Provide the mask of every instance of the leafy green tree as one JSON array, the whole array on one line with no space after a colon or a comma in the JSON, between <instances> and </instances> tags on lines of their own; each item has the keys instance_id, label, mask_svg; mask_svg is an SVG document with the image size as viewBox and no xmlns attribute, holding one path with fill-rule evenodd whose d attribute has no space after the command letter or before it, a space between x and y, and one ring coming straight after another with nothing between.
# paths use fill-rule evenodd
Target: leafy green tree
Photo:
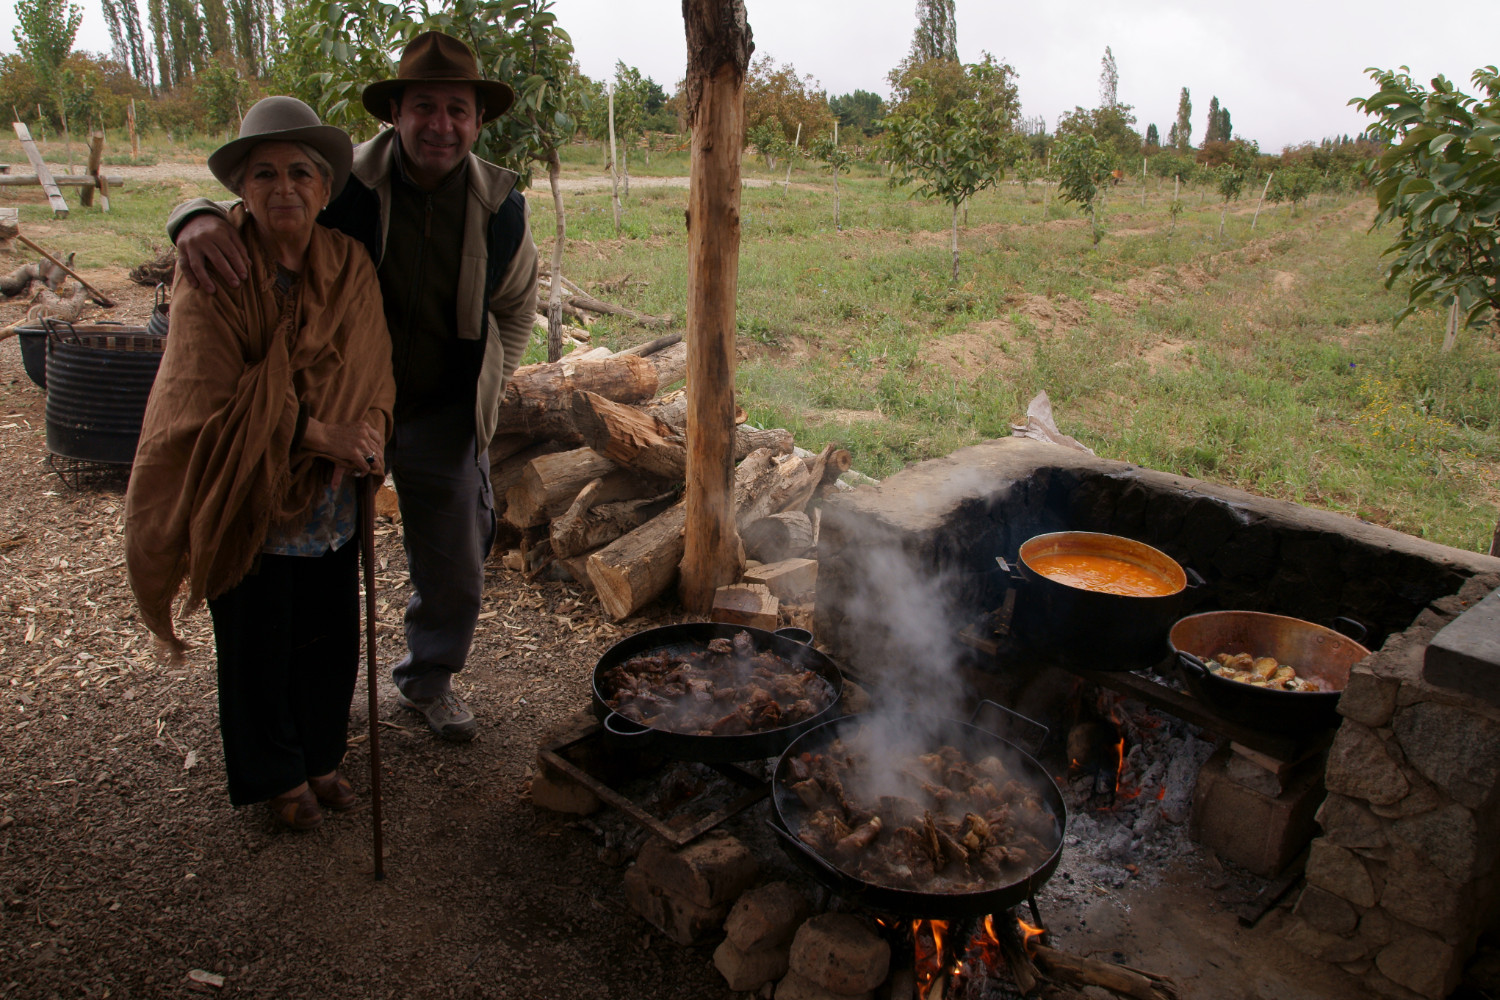
<instances>
[{"instance_id":1,"label":"leafy green tree","mask_svg":"<svg viewBox=\"0 0 1500 1000\"><path fill-rule=\"evenodd\" d=\"M1013 69L985 52L982 62L963 66L963 88L968 98L945 104L933 87L919 76L911 79L905 100L887 116L884 140L893 168L892 184L913 185L918 196L942 200L952 207L952 280L958 280L958 219L960 207L977 192L995 184L1003 175L1002 161L1014 144L1011 139L1017 111Z\"/></svg>"},{"instance_id":2,"label":"leafy green tree","mask_svg":"<svg viewBox=\"0 0 1500 1000\"><path fill-rule=\"evenodd\" d=\"M83 16L82 9L66 0L17 0L15 8L16 25L12 33L20 53L31 65L39 84L49 95L66 128L66 101L61 67L70 53Z\"/></svg>"},{"instance_id":3,"label":"leafy green tree","mask_svg":"<svg viewBox=\"0 0 1500 1000\"><path fill-rule=\"evenodd\" d=\"M1118 103L1117 96L1119 75L1116 61L1109 46L1107 46L1101 61L1100 88L1100 105L1104 108L1114 107Z\"/></svg>"},{"instance_id":4,"label":"leafy green tree","mask_svg":"<svg viewBox=\"0 0 1500 1000\"><path fill-rule=\"evenodd\" d=\"M193 80L193 96L203 110L203 125L210 130L218 131L227 129L238 121L244 110L251 105L253 92L249 82L242 77L230 57L226 56L209 60L203 71Z\"/></svg>"},{"instance_id":5,"label":"leafy green tree","mask_svg":"<svg viewBox=\"0 0 1500 1000\"><path fill-rule=\"evenodd\" d=\"M785 141L789 144L794 141L799 123L802 127L802 140L805 144L813 137L832 131L835 118L824 91L812 75L799 75L791 63L778 65L768 53L752 63L745 84L745 119L747 130L774 118L781 123Z\"/></svg>"},{"instance_id":6,"label":"leafy green tree","mask_svg":"<svg viewBox=\"0 0 1500 1000\"><path fill-rule=\"evenodd\" d=\"M1180 93L1176 119L1175 123L1169 131L1169 143L1175 147L1181 152L1185 152L1191 149L1191 139L1192 129L1191 118L1192 108L1189 89L1183 86Z\"/></svg>"},{"instance_id":7,"label":"leafy green tree","mask_svg":"<svg viewBox=\"0 0 1500 1000\"><path fill-rule=\"evenodd\" d=\"M1277 170L1271 180L1265 196L1274 204L1287 203L1289 208L1289 214L1295 214L1297 206L1308 198L1317 187L1321 179L1320 175L1308 165L1294 162Z\"/></svg>"},{"instance_id":8,"label":"leafy green tree","mask_svg":"<svg viewBox=\"0 0 1500 1000\"><path fill-rule=\"evenodd\" d=\"M1099 222L1099 211L1115 160L1111 152L1101 147L1095 136L1085 133L1060 133L1053 150L1052 167L1059 177L1059 197L1065 201L1072 202L1081 213L1086 213L1090 216L1093 244L1096 248L1104 235Z\"/></svg>"},{"instance_id":9,"label":"leafy green tree","mask_svg":"<svg viewBox=\"0 0 1500 1000\"><path fill-rule=\"evenodd\" d=\"M909 61L919 64L935 60L945 60L957 63L955 0L918 0L916 10L918 23L914 33Z\"/></svg>"},{"instance_id":10,"label":"leafy green tree","mask_svg":"<svg viewBox=\"0 0 1500 1000\"><path fill-rule=\"evenodd\" d=\"M1156 124L1152 123L1148 125L1144 144L1148 147L1160 147L1160 136Z\"/></svg>"},{"instance_id":11,"label":"leafy green tree","mask_svg":"<svg viewBox=\"0 0 1500 1000\"><path fill-rule=\"evenodd\" d=\"M746 129L745 137L746 145L751 146L764 158L768 170L775 170L777 160L790 153L792 143L786 139L781 121L773 116L763 120L759 123Z\"/></svg>"},{"instance_id":12,"label":"leafy green tree","mask_svg":"<svg viewBox=\"0 0 1500 1000\"><path fill-rule=\"evenodd\" d=\"M840 201L838 181L840 173L848 173L853 157L834 140L834 136L821 136L810 143L808 152L810 157L827 165L832 172L835 201L835 230L841 230L840 209Z\"/></svg>"},{"instance_id":13,"label":"leafy green tree","mask_svg":"<svg viewBox=\"0 0 1500 1000\"><path fill-rule=\"evenodd\" d=\"M144 33L138 5L134 0L101 0L101 7L118 61L127 66L136 79L149 87L153 81L148 42Z\"/></svg>"},{"instance_id":14,"label":"leafy green tree","mask_svg":"<svg viewBox=\"0 0 1500 1000\"><path fill-rule=\"evenodd\" d=\"M849 94L836 96L829 100L830 109L843 129L858 129L864 136L875 136L881 129L881 120L885 112L885 102L879 95L863 90L856 90Z\"/></svg>"},{"instance_id":15,"label":"leafy green tree","mask_svg":"<svg viewBox=\"0 0 1500 1000\"><path fill-rule=\"evenodd\" d=\"M1099 147L1111 156L1113 169L1131 164L1140 154L1143 138L1133 127L1136 121L1131 105L1118 104L1092 109L1077 107L1060 118L1056 130L1059 137L1070 135L1090 135L1096 139Z\"/></svg>"},{"instance_id":16,"label":"leafy green tree","mask_svg":"<svg viewBox=\"0 0 1500 1000\"><path fill-rule=\"evenodd\" d=\"M1228 202L1239 198L1256 159L1257 153L1252 144L1240 143L1227 145L1233 146L1233 150L1227 159L1215 168L1217 190L1222 199L1221 216L1218 234L1221 238L1224 233Z\"/></svg>"},{"instance_id":17,"label":"leafy green tree","mask_svg":"<svg viewBox=\"0 0 1500 1000\"><path fill-rule=\"evenodd\" d=\"M1204 139L1205 144L1230 138L1220 134L1220 110L1218 98L1215 94L1211 100L1209 108Z\"/></svg>"},{"instance_id":18,"label":"leafy green tree","mask_svg":"<svg viewBox=\"0 0 1500 1000\"><path fill-rule=\"evenodd\" d=\"M1441 75L1432 80L1429 89L1415 83L1404 65L1399 72L1372 68L1367 71L1378 87L1372 95L1349 102L1378 121L1366 133L1389 146L1368 168L1377 203L1375 226L1399 225L1398 237L1384 253L1392 259L1386 274L1386 287L1407 279L1407 304L1396 316L1397 323L1422 307L1456 305L1466 327L1476 327L1500 315L1500 131L1500 71L1493 65L1474 71L1471 80L1482 96L1466 95Z\"/></svg>"}]
</instances>

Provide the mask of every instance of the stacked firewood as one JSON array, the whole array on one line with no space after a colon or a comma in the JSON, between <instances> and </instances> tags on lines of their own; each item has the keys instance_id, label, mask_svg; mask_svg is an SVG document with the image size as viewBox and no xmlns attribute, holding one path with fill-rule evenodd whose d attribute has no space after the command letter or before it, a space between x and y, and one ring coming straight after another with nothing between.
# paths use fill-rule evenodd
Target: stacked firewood
<instances>
[{"instance_id":1,"label":"stacked firewood","mask_svg":"<svg viewBox=\"0 0 1500 1000\"><path fill-rule=\"evenodd\" d=\"M621 621L673 587L683 553L686 403L685 390L660 391L681 381L686 371L686 345L673 335L618 354L602 349L578 351L557 362L519 367L508 384L490 454L492 483L503 534L496 546L508 550L513 566L533 577L554 564L595 592L610 618ZM790 431L749 427L740 411L735 433L737 523L748 557L764 564L806 557L815 545L815 525L806 510L809 502L849 467L849 453L830 445L817 455L797 451Z\"/></svg>"}]
</instances>

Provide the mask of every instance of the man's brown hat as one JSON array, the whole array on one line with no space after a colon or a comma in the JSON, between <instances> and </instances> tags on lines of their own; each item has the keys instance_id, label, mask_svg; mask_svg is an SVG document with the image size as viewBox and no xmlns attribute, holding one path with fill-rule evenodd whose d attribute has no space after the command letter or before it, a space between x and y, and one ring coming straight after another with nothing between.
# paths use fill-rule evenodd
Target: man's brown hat
<instances>
[{"instance_id":1,"label":"man's brown hat","mask_svg":"<svg viewBox=\"0 0 1500 1000\"><path fill-rule=\"evenodd\" d=\"M476 90L476 96L483 107L482 123L488 123L508 110L514 99L514 91L506 83L482 79L473 52L463 41L437 31L429 31L414 37L403 50L396 79L375 82L363 90L361 99L365 109L382 121L391 122L390 101L398 98L406 87L414 83L472 83Z\"/></svg>"}]
</instances>

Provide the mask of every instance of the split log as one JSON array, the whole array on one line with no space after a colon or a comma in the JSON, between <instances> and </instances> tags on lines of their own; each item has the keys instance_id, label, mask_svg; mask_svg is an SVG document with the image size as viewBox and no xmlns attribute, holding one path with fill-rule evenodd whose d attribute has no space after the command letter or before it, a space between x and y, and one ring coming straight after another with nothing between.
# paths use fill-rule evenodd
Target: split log
<instances>
[{"instance_id":1,"label":"split log","mask_svg":"<svg viewBox=\"0 0 1500 1000\"><path fill-rule=\"evenodd\" d=\"M90 297L88 291L81 285L75 284L69 296L65 298L47 289L40 290L26 314L25 326L38 326L45 319L53 319L69 323L77 322L88 303Z\"/></svg>"},{"instance_id":2,"label":"split log","mask_svg":"<svg viewBox=\"0 0 1500 1000\"><path fill-rule=\"evenodd\" d=\"M596 479L584 487L568 510L552 521L551 530L553 558L569 558L603 546L645 523L671 505L679 497L676 490L649 497L611 502L599 502L605 480Z\"/></svg>"},{"instance_id":3,"label":"split log","mask_svg":"<svg viewBox=\"0 0 1500 1000\"><path fill-rule=\"evenodd\" d=\"M1034 960L1041 972L1052 980L1080 986L1097 986L1133 1000L1177 1000L1179 995L1175 983L1160 975L1062 952L1043 946L1035 948Z\"/></svg>"},{"instance_id":4,"label":"split log","mask_svg":"<svg viewBox=\"0 0 1500 1000\"><path fill-rule=\"evenodd\" d=\"M518 484L506 491L506 520L514 526L523 528L539 526L566 512L582 489L594 479L603 479L595 503L635 498L664 492L664 484L643 477L637 472L627 469L587 448L540 456L527 464Z\"/></svg>"},{"instance_id":5,"label":"split log","mask_svg":"<svg viewBox=\"0 0 1500 1000\"><path fill-rule=\"evenodd\" d=\"M507 384L499 410L496 435L523 434L536 439L553 439L576 445L582 442L572 422L571 393L578 390L588 390L618 402L640 402L653 398L661 385L660 365L653 360L627 355L589 361L564 361L524 366L517 369Z\"/></svg>"},{"instance_id":6,"label":"split log","mask_svg":"<svg viewBox=\"0 0 1500 1000\"><path fill-rule=\"evenodd\" d=\"M567 446L555 441L543 441L533 443L519 451L508 455L498 462L492 459L490 477L493 494L499 504L503 505L508 491L519 485L526 470L534 459L567 451Z\"/></svg>"},{"instance_id":7,"label":"split log","mask_svg":"<svg viewBox=\"0 0 1500 1000\"><path fill-rule=\"evenodd\" d=\"M8 274L0 277L0 293L7 297L15 297L27 291L32 280L42 281L49 290L56 290L66 277L66 273L61 266L55 264L49 260L24 264ZM75 254L69 253L65 259L67 264L71 267Z\"/></svg>"},{"instance_id":8,"label":"split log","mask_svg":"<svg viewBox=\"0 0 1500 1000\"><path fill-rule=\"evenodd\" d=\"M682 501L591 555L587 565L587 572L603 607L613 620L622 620L665 592L676 579L685 544L686 502ZM759 500L783 478L771 452L764 450L753 453L744 460L736 471L734 495L737 507L746 510L759 509ZM736 566L737 577L742 567Z\"/></svg>"},{"instance_id":9,"label":"split log","mask_svg":"<svg viewBox=\"0 0 1500 1000\"><path fill-rule=\"evenodd\" d=\"M742 535L747 557L766 563L773 563L785 559L803 556L813 548L815 540L812 524L807 514L801 511L786 511L752 522L743 530Z\"/></svg>"},{"instance_id":10,"label":"split log","mask_svg":"<svg viewBox=\"0 0 1500 1000\"><path fill-rule=\"evenodd\" d=\"M681 332L663 336L643 344L625 350L618 353L627 354L635 354L643 356L649 356L683 341Z\"/></svg>"},{"instance_id":11,"label":"split log","mask_svg":"<svg viewBox=\"0 0 1500 1000\"><path fill-rule=\"evenodd\" d=\"M628 308L614 305L584 294L574 294L568 301L569 305L595 313L620 316L627 318L639 325L651 327L669 326L673 319L669 316L663 317L647 315Z\"/></svg>"},{"instance_id":12,"label":"split log","mask_svg":"<svg viewBox=\"0 0 1500 1000\"><path fill-rule=\"evenodd\" d=\"M779 600L764 585L756 583L737 583L718 588L714 596L710 617L712 621L747 626L772 631L776 629L778 622Z\"/></svg>"},{"instance_id":13,"label":"split log","mask_svg":"<svg viewBox=\"0 0 1500 1000\"><path fill-rule=\"evenodd\" d=\"M818 570L818 564L815 560L803 558L790 558L759 566L752 570L747 570L744 576L744 582L762 584L774 595L781 600L788 600L815 590Z\"/></svg>"},{"instance_id":14,"label":"split log","mask_svg":"<svg viewBox=\"0 0 1500 1000\"><path fill-rule=\"evenodd\" d=\"M681 387L640 406L646 412L677 430L685 432L687 419L688 399L686 389ZM744 425L747 419L747 413L736 405L734 419L736 427ZM750 451L762 446L776 447L768 442L751 446ZM778 434L783 432L776 431L756 432L766 434ZM737 461L742 461L748 450L738 457Z\"/></svg>"},{"instance_id":15,"label":"split log","mask_svg":"<svg viewBox=\"0 0 1500 1000\"><path fill-rule=\"evenodd\" d=\"M621 465L665 479L684 478L686 466L686 449L680 436L669 426L633 407L613 402L593 393L578 391L572 395L573 421L587 447Z\"/></svg>"}]
</instances>

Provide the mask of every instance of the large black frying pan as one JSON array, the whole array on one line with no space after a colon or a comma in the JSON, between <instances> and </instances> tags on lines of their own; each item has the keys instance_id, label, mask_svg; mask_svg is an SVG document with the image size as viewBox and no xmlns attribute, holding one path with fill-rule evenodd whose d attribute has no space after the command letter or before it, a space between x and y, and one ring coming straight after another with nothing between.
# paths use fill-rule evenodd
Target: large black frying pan
<instances>
[{"instance_id":1,"label":"large black frying pan","mask_svg":"<svg viewBox=\"0 0 1500 1000\"><path fill-rule=\"evenodd\" d=\"M721 623L704 622L665 626L640 632L623 639L605 652L594 669L592 680L592 704L611 741L633 748L648 749L679 759L708 763L726 763L775 757L803 732L837 715L844 682L840 671L830 658L810 646L761 629ZM791 725L739 735L706 736L679 733L643 725L612 711L606 701L612 693L601 680L610 669L636 656L666 652L702 652L713 638L731 638L742 632L750 634L757 652L770 651L792 664L816 672L831 684L834 691L829 706L821 713Z\"/></svg>"},{"instance_id":2,"label":"large black frying pan","mask_svg":"<svg viewBox=\"0 0 1500 1000\"><path fill-rule=\"evenodd\" d=\"M905 715L854 715L823 723L803 734L783 752L773 777L773 816L771 824L792 861L845 899L884 913L916 919L951 919L982 916L1003 911L1033 897L1053 874L1060 860L1067 809L1055 781L1034 758L1016 745L976 725L953 720ZM793 780L789 762L804 753L821 754L835 739L862 727L884 725L907 731L921 729L932 742L932 752L944 745L954 745L973 761L993 754L1012 764L1016 779L1035 789L1054 815L1055 827L1048 857L1025 877L1011 883L973 892L925 892L881 886L853 875L834 865L796 835L802 828L808 811L790 787Z\"/></svg>"}]
</instances>

